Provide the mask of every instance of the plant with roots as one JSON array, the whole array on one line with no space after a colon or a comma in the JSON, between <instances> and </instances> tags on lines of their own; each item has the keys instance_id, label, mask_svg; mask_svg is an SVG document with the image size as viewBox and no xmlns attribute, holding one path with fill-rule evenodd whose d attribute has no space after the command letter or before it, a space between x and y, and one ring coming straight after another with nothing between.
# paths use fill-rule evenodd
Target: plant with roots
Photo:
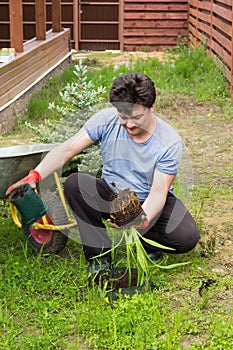
<instances>
[{"instance_id":1,"label":"plant with roots","mask_svg":"<svg viewBox=\"0 0 233 350\"><path fill-rule=\"evenodd\" d=\"M125 244L126 258L126 266L129 277L129 288L131 284L131 274L132 268L137 268L137 285L140 286L147 284L150 281L154 268L167 269L171 269L186 265L191 262L186 262L167 265L158 265L155 261L151 260L146 251L143 245L142 241L154 247L165 250L171 251L175 251L175 249L164 246L147 238L140 234L138 230L133 226L129 227L131 228L124 229L120 231L121 237L117 244L107 251L101 254L96 258L101 257L111 252L112 253L121 245ZM108 228L108 224L106 221L105 224Z\"/></svg>"}]
</instances>

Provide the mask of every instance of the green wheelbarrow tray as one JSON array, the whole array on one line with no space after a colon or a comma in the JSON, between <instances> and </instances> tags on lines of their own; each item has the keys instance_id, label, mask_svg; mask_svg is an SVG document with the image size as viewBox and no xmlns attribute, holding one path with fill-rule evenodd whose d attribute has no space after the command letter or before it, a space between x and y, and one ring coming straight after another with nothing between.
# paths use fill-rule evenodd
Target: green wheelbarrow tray
<instances>
[{"instance_id":1,"label":"green wheelbarrow tray","mask_svg":"<svg viewBox=\"0 0 233 350\"><path fill-rule=\"evenodd\" d=\"M11 200L11 195L7 199L6 192L9 186L26 176L30 170L36 167L47 153L59 143L55 143L53 144L32 144L0 148L0 199L7 201L7 200ZM35 229L55 230L56 231L69 228L78 225L75 221L70 219L58 175L55 171L52 177L54 177L56 186L63 206L68 218L68 222L64 224L55 225L48 223L45 217L48 210L45 202L41 201L40 197L30 188L26 187L26 196L21 198L18 196L12 198L11 204L11 209L13 220L20 229L22 225L16 213L15 206L25 219L27 226L33 224ZM37 221L40 217L44 218L42 223ZM31 210L31 213L26 212Z\"/></svg>"},{"instance_id":2,"label":"green wheelbarrow tray","mask_svg":"<svg viewBox=\"0 0 233 350\"><path fill-rule=\"evenodd\" d=\"M21 187L7 197L6 194L8 187L28 175L29 171L37 166L48 152L58 144L30 144L26 145L0 148L0 197L3 201L10 202L10 208L13 221L23 231L29 245L36 253L57 254L62 251L66 244L68 237L68 230L72 227L77 226L77 222L71 217L65 200L63 191L58 174L56 171L41 182L35 191L28 185Z\"/></svg>"},{"instance_id":3,"label":"green wheelbarrow tray","mask_svg":"<svg viewBox=\"0 0 233 350\"><path fill-rule=\"evenodd\" d=\"M6 192L9 186L26 176L30 170L34 168L51 149L58 144L27 144L29 145L16 146L0 148L0 199L6 199Z\"/></svg>"}]
</instances>

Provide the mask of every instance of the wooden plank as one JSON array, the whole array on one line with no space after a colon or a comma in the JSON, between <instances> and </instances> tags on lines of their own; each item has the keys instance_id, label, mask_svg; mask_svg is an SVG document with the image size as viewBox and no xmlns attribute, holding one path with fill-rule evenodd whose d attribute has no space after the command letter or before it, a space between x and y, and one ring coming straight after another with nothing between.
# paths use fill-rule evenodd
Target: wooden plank
<instances>
[{"instance_id":1,"label":"wooden plank","mask_svg":"<svg viewBox=\"0 0 233 350\"><path fill-rule=\"evenodd\" d=\"M200 10L204 10L208 12L210 12L211 8L210 5L210 1L208 2L203 2L199 1L198 4L199 11Z\"/></svg>"},{"instance_id":2,"label":"wooden plank","mask_svg":"<svg viewBox=\"0 0 233 350\"><path fill-rule=\"evenodd\" d=\"M140 19L144 20L163 19L171 19L169 20L178 19L187 19L188 16L187 13L166 12L154 13L128 13L126 12L124 16L124 20Z\"/></svg>"},{"instance_id":3,"label":"wooden plank","mask_svg":"<svg viewBox=\"0 0 233 350\"><path fill-rule=\"evenodd\" d=\"M118 17L119 21L118 28L118 36L120 43L120 50L123 51L124 49L124 40L123 36L124 24L124 0L119 0Z\"/></svg>"},{"instance_id":4,"label":"wooden plank","mask_svg":"<svg viewBox=\"0 0 233 350\"><path fill-rule=\"evenodd\" d=\"M222 6L225 7L226 5L230 7L232 6L232 0L218 0L219 6L221 2L222 4Z\"/></svg>"},{"instance_id":5,"label":"wooden plank","mask_svg":"<svg viewBox=\"0 0 233 350\"><path fill-rule=\"evenodd\" d=\"M23 17L22 4L22 0L9 0L10 23L10 46L14 48L15 48L16 52L22 52L23 50Z\"/></svg>"},{"instance_id":6,"label":"wooden plank","mask_svg":"<svg viewBox=\"0 0 233 350\"><path fill-rule=\"evenodd\" d=\"M50 51L59 51L59 48L63 53L63 55L67 53L68 53L67 44L66 42L62 43L63 42L57 42L56 45L51 45L49 49L42 49L36 53L29 59L19 62L17 63L19 64L14 67L13 67L8 71L3 74L1 74L1 86L5 83L9 83L14 77L17 81L21 81L21 76L26 75L28 72L33 75L34 67L34 63L35 65L38 61L40 62L44 62L42 61L47 60L47 57L50 57Z\"/></svg>"},{"instance_id":7,"label":"wooden plank","mask_svg":"<svg viewBox=\"0 0 233 350\"><path fill-rule=\"evenodd\" d=\"M144 45L142 46L149 45L164 45L169 44L176 45L177 43L177 38L173 37L160 37L156 38L140 38L142 39L134 38L125 38L124 44L126 45L130 44L139 45Z\"/></svg>"},{"instance_id":8,"label":"wooden plank","mask_svg":"<svg viewBox=\"0 0 233 350\"><path fill-rule=\"evenodd\" d=\"M194 7L198 8L198 6L199 0L190 0L190 5L189 3L190 7Z\"/></svg>"},{"instance_id":9,"label":"wooden plank","mask_svg":"<svg viewBox=\"0 0 233 350\"><path fill-rule=\"evenodd\" d=\"M51 68L57 61L63 57L64 57L64 53L60 50L61 51L57 50L55 56L53 53L48 55L48 59L45 61L41 61L34 65L33 64L34 70L34 74L32 75L27 75L21 82L14 86L3 94L2 93L1 100L1 105L8 102L9 101L15 96L31 84L37 79L45 72Z\"/></svg>"},{"instance_id":10,"label":"wooden plank","mask_svg":"<svg viewBox=\"0 0 233 350\"><path fill-rule=\"evenodd\" d=\"M197 30L196 34L197 34L198 41L203 43L208 46L209 46L210 41L208 37L201 32L202 31Z\"/></svg>"},{"instance_id":11,"label":"wooden plank","mask_svg":"<svg viewBox=\"0 0 233 350\"><path fill-rule=\"evenodd\" d=\"M133 0L126 0L123 2L128 3L153 3L151 2L156 3L160 3L161 5L161 1L163 3L175 3L173 4L182 3L186 3L189 1L187 0L141 0L137 1Z\"/></svg>"},{"instance_id":12,"label":"wooden plank","mask_svg":"<svg viewBox=\"0 0 233 350\"><path fill-rule=\"evenodd\" d=\"M217 28L219 29L226 34L230 36L231 36L232 32L232 26L225 22L215 17L213 17L213 25Z\"/></svg>"},{"instance_id":13,"label":"wooden plank","mask_svg":"<svg viewBox=\"0 0 233 350\"><path fill-rule=\"evenodd\" d=\"M210 14L202 13L204 12L199 12L199 17L198 18L200 23L200 20L204 21L208 23L210 23Z\"/></svg>"},{"instance_id":14,"label":"wooden plank","mask_svg":"<svg viewBox=\"0 0 233 350\"><path fill-rule=\"evenodd\" d=\"M27 56L28 57L29 57L33 56L36 52L41 50L42 49L47 48L51 46L51 42L58 42L64 40L68 40L70 31L69 29L65 29L65 30L59 33L56 33L52 32L49 34L47 34L47 38L46 41L42 42L33 41L25 44L25 49ZM23 57L22 55L21 58Z\"/></svg>"},{"instance_id":15,"label":"wooden plank","mask_svg":"<svg viewBox=\"0 0 233 350\"><path fill-rule=\"evenodd\" d=\"M69 50L69 29L65 29L65 31L58 34L50 33L47 34L47 38L46 42L34 41L28 42L24 45L25 49L23 53L17 55L16 57L17 58L12 61L0 67L0 80L2 83L2 80L5 75L10 76L11 74L13 75L18 73L16 68L25 62L30 65L30 61L43 50L47 49L56 43L56 45L59 45L63 43L63 42L66 43L67 48L66 49L68 54Z\"/></svg>"},{"instance_id":16,"label":"wooden plank","mask_svg":"<svg viewBox=\"0 0 233 350\"><path fill-rule=\"evenodd\" d=\"M199 22L198 29L203 32L207 33L209 36L211 32L211 28L210 25L202 22Z\"/></svg>"},{"instance_id":17,"label":"wooden plank","mask_svg":"<svg viewBox=\"0 0 233 350\"><path fill-rule=\"evenodd\" d=\"M80 17L81 17L79 12L79 5L78 1L73 1L73 35L74 45L74 49L78 50L79 48L79 27Z\"/></svg>"},{"instance_id":18,"label":"wooden plank","mask_svg":"<svg viewBox=\"0 0 233 350\"><path fill-rule=\"evenodd\" d=\"M221 7L216 4L213 4L213 12L219 16L220 16L225 19L229 21L230 23L232 20L232 11L229 10L225 8Z\"/></svg>"},{"instance_id":19,"label":"wooden plank","mask_svg":"<svg viewBox=\"0 0 233 350\"><path fill-rule=\"evenodd\" d=\"M189 27L189 31L190 35L189 33L189 38L192 42L196 41L196 28L195 28L191 26Z\"/></svg>"},{"instance_id":20,"label":"wooden plank","mask_svg":"<svg viewBox=\"0 0 233 350\"><path fill-rule=\"evenodd\" d=\"M128 20L124 22L124 28L187 28L188 24L188 20Z\"/></svg>"},{"instance_id":21,"label":"wooden plank","mask_svg":"<svg viewBox=\"0 0 233 350\"><path fill-rule=\"evenodd\" d=\"M40 74L46 73L46 66L45 61L52 60L49 64L54 65L58 60L66 55L69 51L69 29L59 34L53 34L49 33L50 39L53 37L53 41L49 39L49 45L36 41L32 41L26 45L25 45L29 52L23 52L21 55L20 53L18 58L1 67L0 68L0 78L1 82L0 89L0 96L8 91L9 88L12 88L12 94L15 88L10 85L15 84L20 86L19 90L17 88L13 97L19 92L23 90L21 82L22 75L20 74L21 71L24 76L28 74L30 75L33 82L38 76L38 69L40 65L44 71ZM30 47L34 47L35 50L33 55L33 48ZM5 103L9 101L4 99ZM1 101L1 105L3 104Z\"/></svg>"},{"instance_id":22,"label":"wooden plank","mask_svg":"<svg viewBox=\"0 0 233 350\"><path fill-rule=\"evenodd\" d=\"M229 67L231 67L231 57L218 43L214 42L212 44L212 50L218 55L226 62Z\"/></svg>"},{"instance_id":23,"label":"wooden plank","mask_svg":"<svg viewBox=\"0 0 233 350\"><path fill-rule=\"evenodd\" d=\"M230 82L232 78L232 74L230 70L227 66L224 66L222 65L225 71L225 75L228 81ZM220 62L222 63L221 60Z\"/></svg>"},{"instance_id":24,"label":"wooden plank","mask_svg":"<svg viewBox=\"0 0 233 350\"><path fill-rule=\"evenodd\" d=\"M67 43L68 47L68 43L69 29L67 29L63 32L58 33L60 34L56 34L54 33L53 37L51 34L47 35L47 40L45 41L37 41L27 42L24 49L24 52L20 54L12 61L6 64L0 68L0 76L6 72L7 72L22 62L26 60L26 61L32 58L36 53L41 51L42 50L51 46L51 41L58 42L58 43L63 41L64 39Z\"/></svg>"},{"instance_id":25,"label":"wooden plank","mask_svg":"<svg viewBox=\"0 0 233 350\"><path fill-rule=\"evenodd\" d=\"M231 51L231 38L230 40L222 35L222 34L214 29L213 30L213 34L214 42L216 42L224 48L229 52Z\"/></svg>"},{"instance_id":26,"label":"wooden plank","mask_svg":"<svg viewBox=\"0 0 233 350\"><path fill-rule=\"evenodd\" d=\"M195 9L190 8L189 13L189 20L192 20L192 18L195 18L195 21L197 17L198 19L198 11L199 10Z\"/></svg>"},{"instance_id":27,"label":"wooden plank","mask_svg":"<svg viewBox=\"0 0 233 350\"><path fill-rule=\"evenodd\" d=\"M46 38L46 5L45 0L38 0L35 2L35 6L36 24L36 36L37 40L45 40Z\"/></svg>"},{"instance_id":28,"label":"wooden plank","mask_svg":"<svg viewBox=\"0 0 233 350\"><path fill-rule=\"evenodd\" d=\"M160 3L159 5L154 3L146 4L137 3L135 4L125 4L124 9L126 11L172 11L170 10L177 11L187 11L188 9L188 5L187 3L179 4L174 7L174 4L164 4Z\"/></svg>"},{"instance_id":29,"label":"wooden plank","mask_svg":"<svg viewBox=\"0 0 233 350\"><path fill-rule=\"evenodd\" d=\"M30 75L30 69L28 69L25 73L20 75L18 80L14 77L10 80L8 84L5 84L5 89L1 88L0 87L1 97L1 102L3 97L8 98L8 102L10 100L19 93L26 88L42 75L43 73L47 71L47 64L51 67L56 63L58 59L64 57L64 55L62 51L57 51L57 58L53 56L49 55L50 59L49 61L47 60L42 60L35 62L32 63L34 70ZM3 102L6 103L7 101ZM3 104L2 101L1 104Z\"/></svg>"},{"instance_id":30,"label":"wooden plank","mask_svg":"<svg viewBox=\"0 0 233 350\"><path fill-rule=\"evenodd\" d=\"M129 45L125 45L125 51L129 52L133 52L140 51L142 50L142 46L143 48L146 46L137 45L131 44L133 45L127 44ZM162 51L164 50L164 45L162 44L160 45L152 45L148 46L147 44L146 49L149 51L147 52ZM171 44L167 43L166 46L167 50L174 48L177 44Z\"/></svg>"},{"instance_id":31,"label":"wooden plank","mask_svg":"<svg viewBox=\"0 0 233 350\"><path fill-rule=\"evenodd\" d=\"M177 30L172 29L168 29L164 30L164 29L159 30L161 29L154 30L156 29L146 30L141 30L137 28L129 30L124 30L124 37L131 36L143 37L158 36L156 37L163 36L173 36L178 37L176 36L180 35L184 36L187 35L187 30L185 29L175 29Z\"/></svg>"}]
</instances>

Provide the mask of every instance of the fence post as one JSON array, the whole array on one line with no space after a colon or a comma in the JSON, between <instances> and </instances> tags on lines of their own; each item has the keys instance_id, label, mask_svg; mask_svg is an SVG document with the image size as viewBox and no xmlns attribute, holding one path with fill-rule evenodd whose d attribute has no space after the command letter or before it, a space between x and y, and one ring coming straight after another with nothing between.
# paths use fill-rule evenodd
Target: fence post
<instances>
[{"instance_id":1,"label":"fence post","mask_svg":"<svg viewBox=\"0 0 233 350\"><path fill-rule=\"evenodd\" d=\"M198 14L199 10L199 0L197 0L197 4L196 7L197 5L196 14L196 47L198 44L198 36L199 38L198 32L198 28L199 18Z\"/></svg>"},{"instance_id":2,"label":"fence post","mask_svg":"<svg viewBox=\"0 0 233 350\"><path fill-rule=\"evenodd\" d=\"M119 20L118 25L119 25L118 30L118 34L120 45L120 51L123 51L124 49L124 39L123 35L124 19L124 2L123 0L119 0L118 16Z\"/></svg>"},{"instance_id":3,"label":"fence post","mask_svg":"<svg viewBox=\"0 0 233 350\"><path fill-rule=\"evenodd\" d=\"M10 0L9 4L10 16L10 46L15 49L16 52L23 52L23 17L22 4L22 0Z\"/></svg>"},{"instance_id":4,"label":"fence post","mask_svg":"<svg viewBox=\"0 0 233 350\"><path fill-rule=\"evenodd\" d=\"M79 20L80 22L79 15L79 5L78 0L74 0L73 3L73 33L74 47L77 51L79 48Z\"/></svg>"},{"instance_id":5,"label":"fence post","mask_svg":"<svg viewBox=\"0 0 233 350\"><path fill-rule=\"evenodd\" d=\"M211 0L210 7L210 36L209 47L209 51L212 52L212 47L213 43L212 45L213 39L213 0Z\"/></svg>"},{"instance_id":6,"label":"fence post","mask_svg":"<svg viewBox=\"0 0 233 350\"><path fill-rule=\"evenodd\" d=\"M232 7L232 28L231 43L231 70L230 83L231 95L232 101L233 99L233 4Z\"/></svg>"},{"instance_id":7,"label":"fence post","mask_svg":"<svg viewBox=\"0 0 233 350\"><path fill-rule=\"evenodd\" d=\"M46 1L44 0L36 0L35 3L36 24L36 39L39 40L46 40Z\"/></svg>"},{"instance_id":8,"label":"fence post","mask_svg":"<svg viewBox=\"0 0 233 350\"><path fill-rule=\"evenodd\" d=\"M52 28L53 32L60 32L62 30L61 25L61 1L59 0L52 0Z\"/></svg>"}]
</instances>

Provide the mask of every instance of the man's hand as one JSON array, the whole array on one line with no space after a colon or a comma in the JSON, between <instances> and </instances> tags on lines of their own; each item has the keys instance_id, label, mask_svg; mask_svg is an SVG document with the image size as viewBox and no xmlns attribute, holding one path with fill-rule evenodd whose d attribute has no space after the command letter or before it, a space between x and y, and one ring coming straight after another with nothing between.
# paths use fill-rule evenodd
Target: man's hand
<instances>
[{"instance_id":1,"label":"man's hand","mask_svg":"<svg viewBox=\"0 0 233 350\"><path fill-rule=\"evenodd\" d=\"M129 228L133 226L137 229L146 229L149 225L149 221L147 216L143 209L141 204L135 192L129 189L119 190L114 196L111 202L110 220L108 220L109 225L114 228L119 229L125 229Z\"/></svg>"},{"instance_id":2,"label":"man's hand","mask_svg":"<svg viewBox=\"0 0 233 350\"><path fill-rule=\"evenodd\" d=\"M41 180L41 175L35 170L31 170L28 175L12 185L7 189L6 193L7 197L12 191L21 187L27 184L28 184L33 188L35 188L37 183L39 183Z\"/></svg>"},{"instance_id":3,"label":"man's hand","mask_svg":"<svg viewBox=\"0 0 233 350\"><path fill-rule=\"evenodd\" d=\"M139 224L133 226L137 229L140 230L146 229L149 225L149 221L146 215L143 214L141 217L141 221L142 220Z\"/></svg>"},{"instance_id":4,"label":"man's hand","mask_svg":"<svg viewBox=\"0 0 233 350\"><path fill-rule=\"evenodd\" d=\"M134 226L136 229L141 230L146 229L149 225L149 221L146 215L142 214L140 223L139 221L138 223L138 217L137 219L137 223L134 224L134 222L130 223L127 224L123 226L119 226L115 223L112 222L111 219L108 219L107 222L109 226L116 229L116 230L120 230L130 228L132 226Z\"/></svg>"}]
</instances>

